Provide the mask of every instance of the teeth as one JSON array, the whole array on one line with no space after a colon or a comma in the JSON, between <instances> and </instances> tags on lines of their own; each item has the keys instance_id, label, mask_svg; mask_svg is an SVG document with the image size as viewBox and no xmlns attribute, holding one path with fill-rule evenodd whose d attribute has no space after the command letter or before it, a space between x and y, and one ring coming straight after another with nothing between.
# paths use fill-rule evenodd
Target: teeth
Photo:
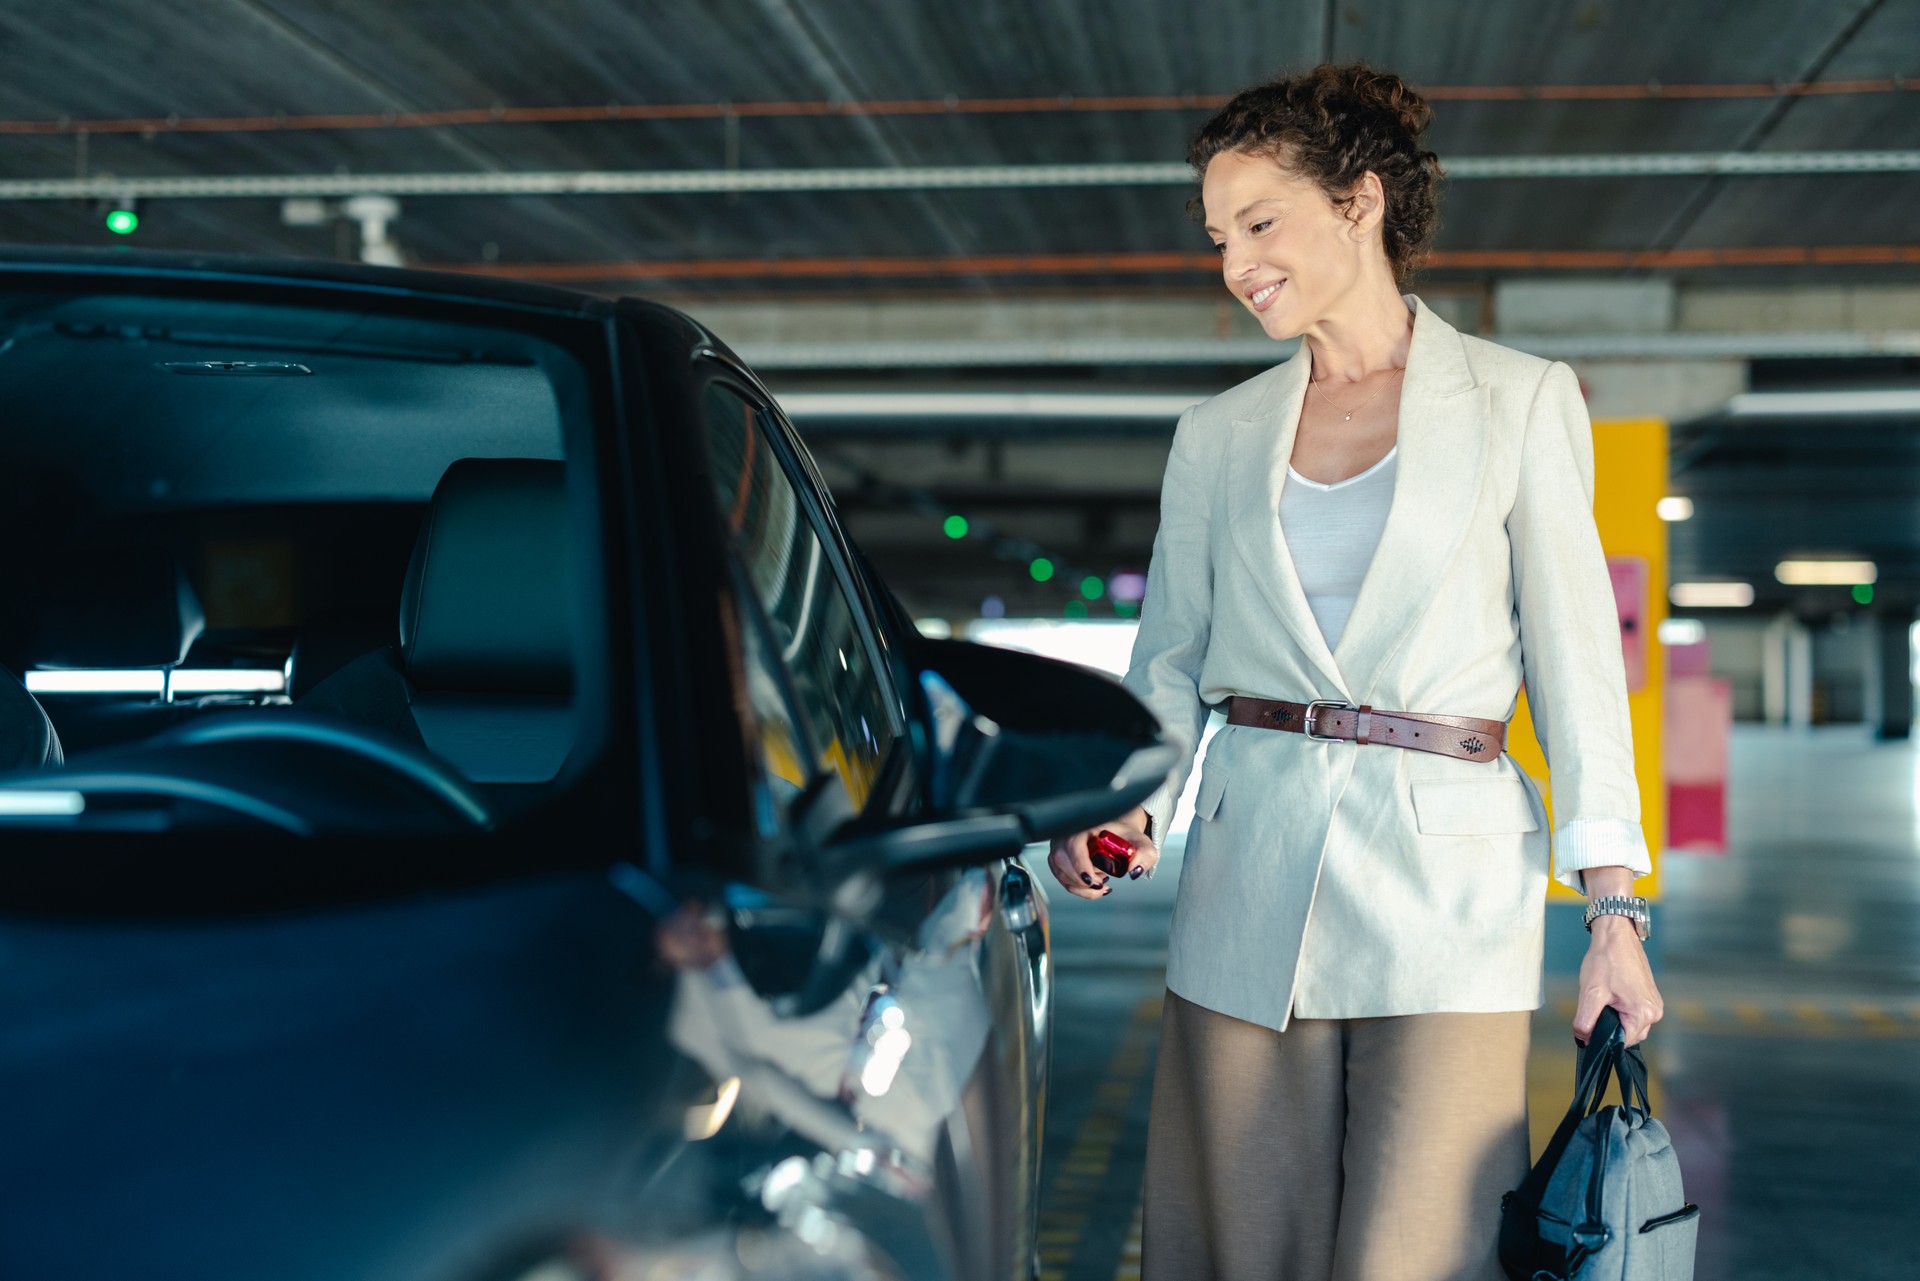
<instances>
[{"instance_id":1,"label":"teeth","mask_svg":"<svg viewBox=\"0 0 1920 1281\"><path fill-rule=\"evenodd\" d=\"M1273 294L1281 285L1277 283L1266 287L1255 293L1252 297L1252 302L1257 305L1263 302Z\"/></svg>"}]
</instances>

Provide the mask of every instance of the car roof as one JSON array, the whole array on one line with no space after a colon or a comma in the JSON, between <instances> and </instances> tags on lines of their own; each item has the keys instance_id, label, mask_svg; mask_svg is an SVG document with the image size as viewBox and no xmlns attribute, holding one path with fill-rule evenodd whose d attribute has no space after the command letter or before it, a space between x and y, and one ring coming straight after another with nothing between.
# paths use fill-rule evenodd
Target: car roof
<instances>
[{"instance_id":1,"label":"car roof","mask_svg":"<svg viewBox=\"0 0 1920 1281\"><path fill-rule=\"evenodd\" d=\"M168 251L56 247L0 246L0 286L15 278L57 276L96 281L101 289L132 279L317 287L371 295L404 295L488 307L506 307L585 316L609 315L617 304L613 299L567 288L475 274L372 266L355 262Z\"/></svg>"}]
</instances>

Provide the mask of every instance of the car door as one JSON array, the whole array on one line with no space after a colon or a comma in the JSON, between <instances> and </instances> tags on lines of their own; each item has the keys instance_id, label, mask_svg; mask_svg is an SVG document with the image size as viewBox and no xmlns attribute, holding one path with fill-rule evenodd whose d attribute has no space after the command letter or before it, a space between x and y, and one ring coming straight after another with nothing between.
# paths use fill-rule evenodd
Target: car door
<instances>
[{"instance_id":1,"label":"car door","mask_svg":"<svg viewBox=\"0 0 1920 1281\"><path fill-rule=\"evenodd\" d=\"M695 367L696 398L711 459L714 496L735 558L736 601L744 650L742 699L752 710L751 749L759 755L755 807L775 840L787 805L823 775L842 790L851 818L912 817L922 791L909 728L912 675L898 621L882 616L883 585L866 577L833 518L831 502L796 435L742 369L710 355ZM855 1099L864 1117L905 1126L932 1126L948 1237L964 1275L1007 1276L1031 1255L1045 1051L1045 908L1028 869L1009 858L983 868L945 870L889 879L871 916L884 940L873 970L841 965L856 983L881 976L860 999L868 1011L880 999L903 1019L923 1063L943 1062L943 1072L915 1076L917 1065L903 1060L897 1069L910 1084ZM855 1045L856 1056L871 1065L875 1047ZM917 1092L913 1107L892 1099Z\"/></svg>"},{"instance_id":2,"label":"car door","mask_svg":"<svg viewBox=\"0 0 1920 1281\"><path fill-rule=\"evenodd\" d=\"M1038 1193L1050 1055L1051 976L1048 911L1043 882L1034 876L1026 858L1045 859L1043 842L988 869L998 910L980 944L982 976L997 1020L992 1048L1009 1109L993 1123L1003 1134L1011 1165L1005 1176L1016 1182L1010 1201L1028 1211L1011 1229L1023 1258L1036 1255ZM897 683L909 686L914 677L911 653L916 633L909 614L840 525L828 489L796 430L771 400L767 428L781 433L786 450L815 491L825 539L840 546L867 604L868 621L880 638L880 649L896 657Z\"/></svg>"}]
</instances>

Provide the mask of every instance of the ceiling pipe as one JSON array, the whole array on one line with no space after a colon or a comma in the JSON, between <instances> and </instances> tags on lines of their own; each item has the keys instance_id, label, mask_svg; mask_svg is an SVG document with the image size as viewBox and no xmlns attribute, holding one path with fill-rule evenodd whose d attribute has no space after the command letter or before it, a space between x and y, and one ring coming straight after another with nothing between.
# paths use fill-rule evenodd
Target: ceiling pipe
<instances>
[{"instance_id":1,"label":"ceiling pipe","mask_svg":"<svg viewBox=\"0 0 1920 1281\"><path fill-rule=\"evenodd\" d=\"M1220 268L1217 254L1170 251L1129 251L1114 253L965 255L908 257L863 257L723 258L609 262L446 262L418 264L426 268L505 278L573 284L679 280L768 280L933 279L982 276L1055 276L1197 274L1216 277ZM1669 250L1431 250L1421 263L1423 270L1671 270L1743 266L1878 265L1920 264L1920 245L1783 245L1779 246L1706 246Z\"/></svg>"},{"instance_id":2,"label":"ceiling pipe","mask_svg":"<svg viewBox=\"0 0 1920 1281\"><path fill-rule=\"evenodd\" d=\"M1226 94L1102 95L1059 94L1000 98L962 98L954 95L932 99L658 103L617 103L561 106L460 108L432 111L292 114L282 113L218 117L73 118L0 120L0 135L58 135L336 131L487 126L502 124L548 124L772 117L847 117L941 115L1083 113L1213 110L1229 101ZM1621 84L1429 85L1420 90L1431 101L1616 101L1772 98L1870 94L1914 90L1920 82L1894 77L1806 82L1663 83L1655 80Z\"/></svg>"},{"instance_id":3,"label":"ceiling pipe","mask_svg":"<svg viewBox=\"0 0 1920 1281\"><path fill-rule=\"evenodd\" d=\"M190 199L386 196L651 195L777 192L952 190L1192 185L1193 173L1184 162L1160 163L991 165L634 171L588 171L116 177L0 180L0 200L83 200L105 198ZM1444 162L1452 179L1791 175L1920 172L1920 150L1879 151L1700 152L1451 157Z\"/></svg>"},{"instance_id":4,"label":"ceiling pipe","mask_svg":"<svg viewBox=\"0 0 1920 1281\"><path fill-rule=\"evenodd\" d=\"M1288 357L1298 340L1242 339L1092 339L1068 340L905 342L742 342L735 344L743 358L757 369L772 370L1090 366L1152 366L1267 365ZM1900 331L1540 334L1498 334L1498 343L1550 360L1716 360L1920 356L1920 329ZM1830 401L1821 402L1829 412L1920 413L1914 393L1886 394L1886 403L1862 399L1843 411ZM1788 404L1769 402L1755 394L1736 400L1730 412L1743 416L1774 412L1798 412Z\"/></svg>"}]
</instances>

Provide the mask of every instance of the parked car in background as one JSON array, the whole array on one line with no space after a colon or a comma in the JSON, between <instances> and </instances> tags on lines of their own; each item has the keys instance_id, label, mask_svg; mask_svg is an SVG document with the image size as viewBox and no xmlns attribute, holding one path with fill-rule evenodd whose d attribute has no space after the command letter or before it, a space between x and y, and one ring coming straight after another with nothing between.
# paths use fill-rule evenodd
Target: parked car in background
<instances>
[{"instance_id":1,"label":"parked car in background","mask_svg":"<svg viewBox=\"0 0 1920 1281\"><path fill-rule=\"evenodd\" d=\"M1170 751L1148 713L1111 679L1035 656L922 637L846 536L804 447L759 381L718 339L670 308L496 282L327 264L16 251L0 256L0 516L11 546L0 591L0 1276L225 1278L1024 1277L1031 1271L1050 1002L1046 906L1022 847L1129 810L1164 778Z\"/></svg>"}]
</instances>

